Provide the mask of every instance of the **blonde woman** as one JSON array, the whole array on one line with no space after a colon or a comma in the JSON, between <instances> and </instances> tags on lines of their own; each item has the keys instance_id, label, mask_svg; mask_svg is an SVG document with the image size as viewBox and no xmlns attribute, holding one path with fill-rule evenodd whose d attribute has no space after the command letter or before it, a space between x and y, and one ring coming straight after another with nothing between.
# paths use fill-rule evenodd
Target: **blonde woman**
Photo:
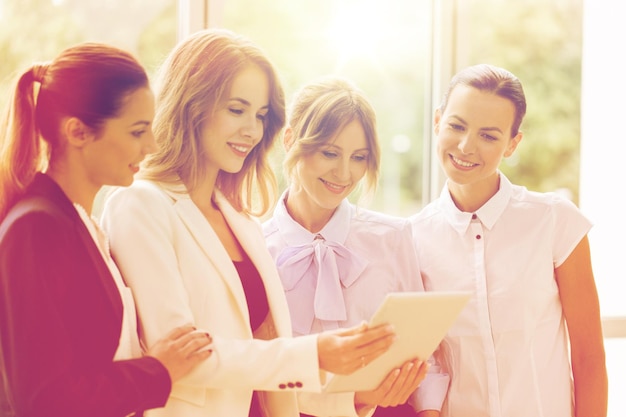
<instances>
[{"instance_id":1,"label":"blonde woman","mask_svg":"<svg viewBox=\"0 0 626 417\"><path fill-rule=\"evenodd\" d=\"M380 154L374 109L362 91L345 79L329 77L304 85L294 96L284 139L286 154L284 165L289 184L279 201L272 218L263 225L267 244L277 264L290 308L294 335L314 334L321 331L352 326L371 317L388 292L419 291L423 289L417 257L411 238L410 224L405 220L355 206L347 198L362 184L366 195L375 191L380 170ZM301 409L307 414L340 416L367 415L376 409L375 416L437 416L447 389L448 376L436 373L434 367L422 387L414 392L426 375L428 358L417 358L390 372L386 379L373 391L318 395L300 394Z\"/></svg>"},{"instance_id":2,"label":"blonde woman","mask_svg":"<svg viewBox=\"0 0 626 417\"><path fill-rule=\"evenodd\" d=\"M393 332L386 326L370 329L360 326L344 331L292 339L289 313L276 269L266 247L260 225L252 216L253 189L259 197L258 213L266 211L273 201L274 177L268 165L268 153L284 123L284 100L281 86L273 66L260 49L245 38L224 30L206 30L195 33L176 47L163 64L157 89L157 108L154 131L159 150L148 158L141 179L128 189L119 190L108 200L104 215L104 227L111 235L112 251L135 294L144 337L148 343L160 337L170 325L191 322L210 333L214 341L214 354L186 378L176 384L165 408L153 413L161 416L214 417L279 416L298 416L295 392L320 390L326 372L350 373L385 351L392 344Z\"/></svg>"}]
</instances>

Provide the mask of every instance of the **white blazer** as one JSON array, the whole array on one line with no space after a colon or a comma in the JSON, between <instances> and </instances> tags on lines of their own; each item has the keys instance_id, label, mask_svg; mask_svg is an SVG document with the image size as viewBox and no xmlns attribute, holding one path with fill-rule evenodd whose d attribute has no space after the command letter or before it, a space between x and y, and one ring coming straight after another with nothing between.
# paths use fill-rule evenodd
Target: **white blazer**
<instances>
[{"instance_id":1,"label":"white blazer","mask_svg":"<svg viewBox=\"0 0 626 417\"><path fill-rule=\"evenodd\" d=\"M109 236L112 253L128 285L133 291L139 316L143 341L150 346L177 326L192 322L200 329L209 332L213 338L213 354L186 377L175 384L165 408L151 411L148 415L163 417L247 417L253 390L261 391L260 400L267 415L298 417L296 391L320 391L322 383L318 363L316 335L292 338L289 312L281 283L272 258L269 253L258 221L236 211L221 194L216 193L216 201L233 232L261 275L269 302L270 314L253 339L245 296L239 276L230 258L210 224L191 199L183 185L171 186L138 180L131 187L118 189L107 200L102 218L103 227Z\"/></svg>"}]
</instances>

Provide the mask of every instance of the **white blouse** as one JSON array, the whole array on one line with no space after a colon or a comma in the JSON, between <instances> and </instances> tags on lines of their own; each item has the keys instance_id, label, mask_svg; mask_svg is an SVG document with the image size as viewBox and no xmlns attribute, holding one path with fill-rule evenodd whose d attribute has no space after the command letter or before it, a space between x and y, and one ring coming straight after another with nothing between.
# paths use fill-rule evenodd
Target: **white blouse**
<instances>
[{"instance_id":1,"label":"white blouse","mask_svg":"<svg viewBox=\"0 0 626 417\"><path fill-rule=\"evenodd\" d=\"M126 286L120 272L110 254L109 242L107 237L103 230L98 226L97 220L89 216L86 211L81 205L75 203L73 204L99 250L114 279L120 294L123 306L123 316L122 327L118 347L113 360L122 360L140 357L142 356L142 352L137 331L137 318L134 300L131 289Z\"/></svg>"},{"instance_id":2,"label":"white blouse","mask_svg":"<svg viewBox=\"0 0 626 417\"><path fill-rule=\"evenodd\" d=\"M423 291L416 252L412 242L410 225L407 220L356 207L347 200L342 202L329 221L319 233L311 233L292 218L287 211L285 204L286 191L279 201L272 218L262 224L269 250L277 264L289 306L294 335L316 333L326 329L354 326L364 321L368 321L389 292L410 291ZM355 415L353 393L316 395L300 394L299 399L302 412L318 415ZM440 408L448 386L448 376L437 372L439 368L433 364L430 373L410 403L418 410Z\"/></svg>"},{"instance_id":3,"label":"white blouse","mask_svg":"<svg viewBox=\"0 0 626 417\"><path fill-rule=\"evenodd\" d=\"M500 190L486 204L474 213L462 212L454 205L446 185L439 197L411 219L426 291L449 290L470 290L475 294L445 338L436 354L438 361L450 375L451 384L441 417L520 417L524 416L569 417L573 415L572 381L568 350L568 339L554 269L560 266L590 229L591 224L570 201L554 193L536 193L510 183L504 175L500 173Z\"/></svg>"}]
</instances>

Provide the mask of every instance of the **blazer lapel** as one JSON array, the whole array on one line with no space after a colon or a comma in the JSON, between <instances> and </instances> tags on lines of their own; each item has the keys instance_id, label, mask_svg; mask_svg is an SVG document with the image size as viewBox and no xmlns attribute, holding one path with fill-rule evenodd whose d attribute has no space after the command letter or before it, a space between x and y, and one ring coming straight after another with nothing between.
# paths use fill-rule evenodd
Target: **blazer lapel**
<instances>
[{"instance_id":1,"label":"blazer lapel","mask_svg":"<svg viewBox=\"0 0 626 417\"><path fill-rule=\"evenodd\" d=\"M273 260L267 249L264 237L258 224L251 218L236 211L221 194L216 192L216 201L236 237L244 250L257 269L264 283L274 323L279 335L291 335L291 324L289 318L289 311L281 282Z\"/></svg>"},{"instance_id":2,"label":"blazer lapel","mask_svg":"<svg viewBox=\"0 0 626 417\"><path fill-rule=\"evenodd\" d=\"M81 240L81 246L88 252L91 263L96 269L97 276L102 286L107 297L111 303L117 319L121 320L123 309L121 298L113 277L99 251L89 232L72 203L58 185L51 178L44 174L38 173L35 178L31 186L31 194L54 202L54 207L61 211L62 214L70 219L75 228L77 233Z\"/></svg>"},{"instance_id":3,"label":"blazer lapel","mask_svg":"<svg viewBox=\"0 0 626 417\"><path fill-rule=\"evenodd\" d=\"M76 224L77 231L83 243L83 245L89 254L92 263L96 268L97 275L107 295L113 306L117 320L122 320L123 309L121 296L113 277L101 254L88 230L79 217L78 219L79 224Z\"/></svg>"},{"instance_id":4,"label":"blazer lapel","mask_svg":"<svg viewBox=\"0 0 626 417\"><path fill-rule=\"evenodd\" d=\"M174 208L180 218L209 261L213 264L219 275L225 282L230 290L232 295L236 301L241 318L245 323L249 323L248 309L244 291L239 277L237 271L219 238L202 213L193 202L186 191L166 189L165 191L169 196L175 200Z\"/></svg>"}]
</instances>

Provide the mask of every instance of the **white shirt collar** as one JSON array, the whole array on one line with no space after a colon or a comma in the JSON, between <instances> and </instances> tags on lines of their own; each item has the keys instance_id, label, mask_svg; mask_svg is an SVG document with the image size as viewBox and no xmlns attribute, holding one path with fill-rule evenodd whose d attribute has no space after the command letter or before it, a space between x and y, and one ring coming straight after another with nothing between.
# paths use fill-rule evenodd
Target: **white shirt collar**
<instances>
[{"instance_id":1,"label":"white shirt collar","mask_svg":"<svg viewBox=\"0 0 626 417\"><path fill-rule=\"evenodd\" d=\"M499 188L495 195L488 200L484 205L474 212L464 212L458 209L451 197L447 181L440 195L440 208L448 221L454 229L461 234L465 233L472 219L474 213L477 217L486 228L491 230L506 208L509 201L512 195L512 184L505 175L499 172L500 180Z\"/></svg>"}]
</instances>

